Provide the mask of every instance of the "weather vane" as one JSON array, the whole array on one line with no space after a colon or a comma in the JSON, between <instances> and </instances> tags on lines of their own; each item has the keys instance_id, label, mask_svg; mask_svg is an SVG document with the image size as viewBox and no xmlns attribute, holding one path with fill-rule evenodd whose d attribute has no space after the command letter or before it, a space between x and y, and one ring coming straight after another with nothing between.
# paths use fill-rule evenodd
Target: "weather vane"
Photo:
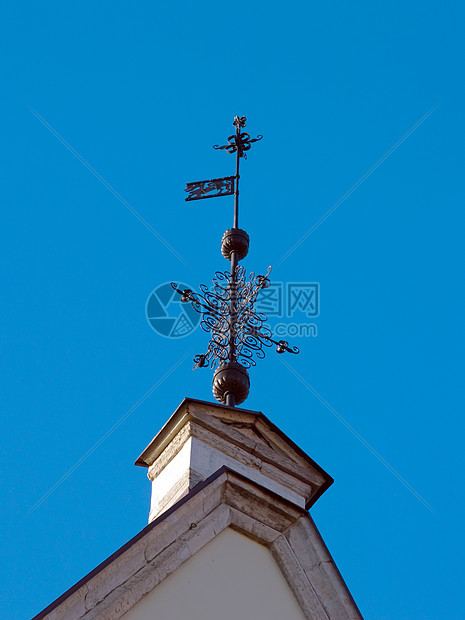
<instances>
[{"instance_id":1,"label":"weather vane","mask_svg":"<svg viewBox=\"0 0 465 620\"><path fill-rule=\"evenodd\" d=\"M233 228L226 230L222 237L221 253L231 263L230 271L216 271L212 287L200 284L200 293L188 289L180 291L175 283L170 284L181 297L181 302L190 303L194 309L202 315L201 325L204 330L211 333L211 338L205 353L194 356L195 368L209 366L215 370L213 380L213 394L218 401L230 406L238 405L248 397L250 381L247 369L256 364L255 358L265 358L264 347L275 345L277 353L300 353L297 347L290 347L286 340L273 340L272 330L266 325L267 318L265 314L255 311L254 305L260 291L270 285L269 275L271 266L265 275L246 274L245 268L237 264L248 254L249 235L239 227L239 164L242 157L246 159L252 144L262 139L262 134L254 138L242 130L246 125L246 117L235 116L234 120L235 134L228 137L228 144L221 146L215 144L214 149L222 149L230 153L236 153L236 175L227 177L188 183L185 190L188 194L186 201L234 195L234 215Z\"/></svg>"}]
</instances>

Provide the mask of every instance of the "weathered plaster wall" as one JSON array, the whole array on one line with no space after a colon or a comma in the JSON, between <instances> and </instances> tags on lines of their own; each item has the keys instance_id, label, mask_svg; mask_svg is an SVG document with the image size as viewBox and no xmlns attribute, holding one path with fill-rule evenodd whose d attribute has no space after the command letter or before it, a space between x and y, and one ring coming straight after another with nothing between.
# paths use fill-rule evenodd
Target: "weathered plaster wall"
<instances>
[{"instance_id":1,"label":"weathered plaster wall","mask_svg":"<svg viewBox=\"0 0 465 620\"><path fill-rule=\"evenodd\" d=\"M188 560L175 572L144 597L129 611L123 616L124 620L179 620L184 617L193 620L237 620L242 618L258 620L305 620L305 616L268 549L247 537L229 528L225 530Z\"/></svg>"}]
</instances>

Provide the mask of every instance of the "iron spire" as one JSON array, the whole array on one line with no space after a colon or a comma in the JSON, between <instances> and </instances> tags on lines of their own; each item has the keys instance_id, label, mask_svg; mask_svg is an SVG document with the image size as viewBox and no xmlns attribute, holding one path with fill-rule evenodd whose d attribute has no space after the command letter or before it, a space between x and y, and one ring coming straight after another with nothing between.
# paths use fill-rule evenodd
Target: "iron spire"
<instances>
[{"instance_id":1,"label":"iron spire","mask_svg":"<svg viewBox=\"0 0 465 620\"><path fill-rule=\"evenodd\" d=\"M239 167L241 158L247 159L247 153L253 143L262 139L262 134L252 139L249 133L242 131L246 124L246 117L234 116L235 133L227 138L227 145L214 145L214 149L236 154L236 174L231 177L188 183L185 191L189 194L186 201L229 195L234 195L234 209L233 228L226 230L222 237L221 251L224 257L231 262L230 271L216 271L212 287L201 284L199 293L188 289L180 291L175 283L170 284L181 296L182 302L191 304L202 316L201 327L212 335L205 353L194 356L195 368L209 366L215 370L213 380L213 394L218 401L230 406L238 405L247 398L250 386L248 368L256 364L254 357L261 358L265 357L264 347L275 345L277 353L300 353L297 347L290 347L287 341L273 339L272 331L266 324L267 318L265 314L255 311L254 305L260 291L270 285L269 275L271 266L264 275L246 274L244 267L237 264L248 254L249 238L247 232L239 228Z\"/></svg>"}]
</instances>

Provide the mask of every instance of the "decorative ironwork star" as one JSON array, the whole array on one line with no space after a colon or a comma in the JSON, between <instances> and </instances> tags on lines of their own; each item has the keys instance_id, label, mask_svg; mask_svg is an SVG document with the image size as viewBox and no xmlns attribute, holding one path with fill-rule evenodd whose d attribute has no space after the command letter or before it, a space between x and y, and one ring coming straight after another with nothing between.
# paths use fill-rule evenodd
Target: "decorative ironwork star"
<instances>
[{"instance_id":1,"label":"decorative ironwork star","mask_svg":"<svg viewBox=\"0 0 465 620\"><path fill-rule=\"evenodd\" d=\"M270 284L269 275L271 266L265 275L256 275L252 272L247 276L244 267L240 266L236 271L236 276L234 280L229 272L216 272L211 290L205 285L200 285L201 294L188 289L181 292L174 283L170 284L181 296L181 302L190 302L195 310L202 314L201 325L203 330L212 334L206 353L194 356L195 368L209 366L213 369L219 364L230 361L239 362L245 369L257 365L254 356L260 359L265 357L264 347L270 347L275 344L277 353L299 353L298 347L290 347L286 340L275 341L271 330L265 323L268 317L263 313L255 311L254 304L261 289L267 288ZM230 360L230 344L233 344L234 356Z\"/></svg>"}]
</instances>

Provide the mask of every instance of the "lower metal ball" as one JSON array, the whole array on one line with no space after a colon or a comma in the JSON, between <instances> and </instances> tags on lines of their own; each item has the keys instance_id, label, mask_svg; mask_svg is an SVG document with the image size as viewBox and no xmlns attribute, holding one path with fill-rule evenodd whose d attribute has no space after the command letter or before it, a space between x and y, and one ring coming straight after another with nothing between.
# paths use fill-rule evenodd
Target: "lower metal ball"
<instances>
[{"instance_id":1,"label":"lower metal ball","mask_svg":"<svg viewBox=\"0 0 465 620\"><path fill-rule=\"evenodd\" d=\"M250 381L247 370L240 364L236 362L228 362L219 366L214 373L212 389L215 399L222 403L226 403L226 396L231 393L234 397L236 405L245 401L249 393Z\"/></svg>"}]
</instances>

